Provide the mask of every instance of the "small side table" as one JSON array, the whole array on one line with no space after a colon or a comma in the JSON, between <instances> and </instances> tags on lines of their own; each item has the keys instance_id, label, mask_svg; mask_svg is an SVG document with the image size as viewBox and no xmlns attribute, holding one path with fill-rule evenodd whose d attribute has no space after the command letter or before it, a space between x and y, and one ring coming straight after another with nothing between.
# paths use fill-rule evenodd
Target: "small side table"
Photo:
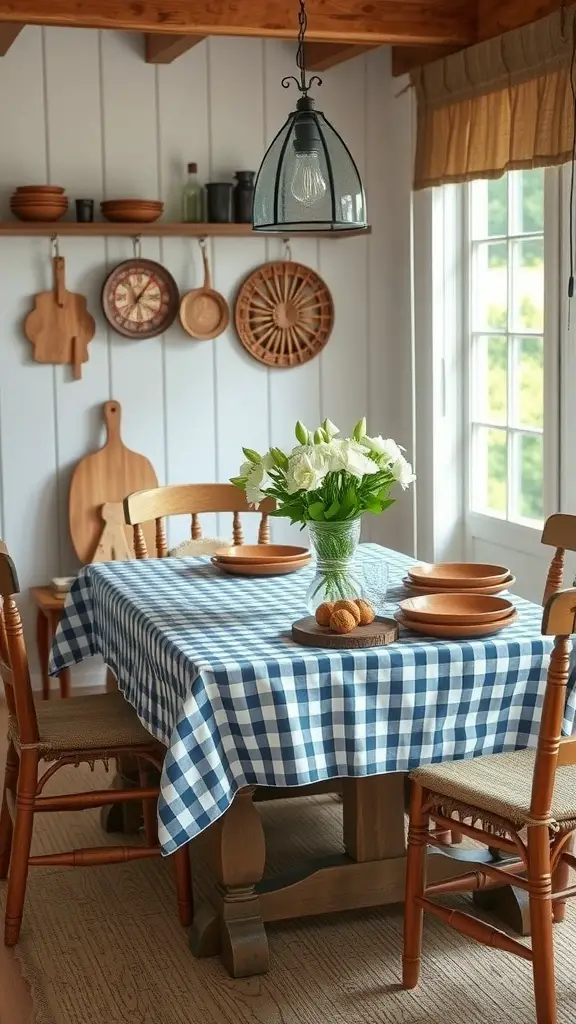
<instances>
[{"instance_id":1,"label":"small side table","mask_svg":"<svg viewBox=\"0 0 576 1024\"><path fill-rule=\"evenodd\" d=\"M62 614L66 595L62 596L56 595L50 586L30 587L30 595L37 609L36 630L36 637L42 680L42 699L50 699L50 678L48 674L48 665L52 641ZM70 694L70 669L66 668L61 671L59 678L61 698L68 698Z\"/></svg>"}]
</instances>

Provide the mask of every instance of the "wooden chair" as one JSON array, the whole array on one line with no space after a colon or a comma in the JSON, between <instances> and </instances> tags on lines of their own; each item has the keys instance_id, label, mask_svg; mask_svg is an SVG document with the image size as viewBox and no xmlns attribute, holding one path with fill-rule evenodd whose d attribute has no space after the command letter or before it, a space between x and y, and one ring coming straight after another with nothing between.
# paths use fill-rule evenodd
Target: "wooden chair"
<instances>
[{"instance_id":1,"label":"wooden chair","mask_svg":"<svg viewBox=\"0 0 576 1024\"><path fill-rule=\"evenodd\" d=\"M576 869L576 857L568 850L576 822L576 737L560 738L570 665L571 636L576 630L576 588L553 594L544 609L542 633L556 637L549 668L537 748L444 763L422 767L411 773L413 787L411 800L404 931L403 987L415 988L419 977L424 910L430 912L459 932L482 943L512 953L532 963L538 1024L557 1024L553 952L553 907L576 894L576 885L554 888L554 874L562 862ZM436 904L433 899L437 895L510 884L528 892L531 920L532 948L466 913ZM426 886L427 845L433 845L449 856L449 852L430 829L430 820L449 828L453 812L459 816L461 832L481 843L512 856L512 860L498 867L493 860L460 879Z\"/></svg>"},{"instance_id":2,"label":"wooden chair","mask_svg":"<svg viewBox=\"0 0 576 1024\"><path fill-rule=\"evenodd\" d=\"M15 569L4 544L0 541L0 601L3 605L3 615L0 619L0 676L4 682L9 715L8 753L0 819L0 878L8 877L4 941L9 946L16 944L20 933L29 865L91 866L125 862L159 855L156 819L159 788L147 784L148 765L161 770L165 750L142 726L136 714L119 692L34 704L21 619L14 597L20 591ZM143 802L146 846L88 848L46 855L30 856L34 817L36 813L93 808L129 800L139 800ZM42 795L46 784L62 766L108 760L127 754L137 758L140 774L140 788L96 791L50 796ZM185 845L173 855L180 920L184 926L190 925L193 916L191 874L188 849ZM51 763L38 779L39 762Z\"/></svg>"},{"instance_id":3,"label":"wooden chair","mask_svg":"<svg viewBox=\"0 0 576 1024\"><path fill-rule=\"evenodd\" d=\"M137 559L147 558L148 554L142 525L154 519L156 524L156 556L165 558L168 554L164 519L172 515L187 514L191 515L191 539L196 540L203 536L199 517L202 513L233 512L233 542L237 545L244 543L241 513L259 513L261 517L258 536L258 544L270 543L269 514L275 507L274 500L267 498L256 508L249 505L243 491L231 484L194 484L189 485L174 485L139 491L128 496L124 502L125 521L134 527L134 548Z\"/></svg>"},{"instance_id":4,"label":"wooden chair","mask_svg":"<svg viewBox=\"0 0 576 1024\"><path fill-rule=\"evenodd\" d=\"M576 515L562 514L558 513L550 516L545 522L541 539L541 543L556 548L547 577L543 600L545 606L550 597L562 588L564 581L565 551L576 551Z\"/></svg>"}]
</instances>

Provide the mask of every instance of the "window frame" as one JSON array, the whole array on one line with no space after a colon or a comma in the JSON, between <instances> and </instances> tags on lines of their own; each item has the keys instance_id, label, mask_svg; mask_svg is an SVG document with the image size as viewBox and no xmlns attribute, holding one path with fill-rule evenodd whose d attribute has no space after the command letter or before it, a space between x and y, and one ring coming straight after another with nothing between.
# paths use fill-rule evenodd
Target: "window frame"
<instances>
[{"instance_id":1,"label":"window frame","mask_svg":"<svg viewBox=\"0 0 576 1024\"><path fill-rule=\"evenodd\" d=\"M557 167L544 170L544 300L543 345L544 361L543 473L543 519L560 507L560 478L559 427L561 411L558 391L560 342L560 307L561 187L560 175ZM473 330L471 285L472 279L473 255L481 240L471 239L472 182L462 186L461 246L462 260L462 368L463 372L464 508L465 532L467 539L476 538L500 545L533 552L535 540L541 533L541 522L509 518L511 498L508 494L506 516L476 510L473 506L473 484L472 480L474 428L481 421L472 418L471 386L474 338L484 332ZM508 246L511 240L540 237L539 233L513 234L483 240L505 241ZM534 429L511 426L507 423L498 427L506 430L507 435L541 433ZM508 373L508 402L513 384ZM514 337L517 332L509 332L510 321L504 334ZM509 288L512 269L508 266ZM507 487L510 474L510 460L509 456Z\"/></svg>"}]
</instances>

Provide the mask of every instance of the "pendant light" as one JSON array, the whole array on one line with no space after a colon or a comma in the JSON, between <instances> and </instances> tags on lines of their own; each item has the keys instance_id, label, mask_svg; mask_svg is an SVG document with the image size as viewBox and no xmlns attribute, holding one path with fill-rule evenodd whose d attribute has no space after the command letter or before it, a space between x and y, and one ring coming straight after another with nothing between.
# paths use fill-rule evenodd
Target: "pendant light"
<instances>
[{"instance_id":1,"label":"pendant light","mask_svg":"<svg viewBox=\"0 0 576 1024\"><path fill-rule=\"evenodd\" d=\"M323 84L317 75L307 80L304 49L307 20L305 0L300 0L298 46L296 62L300 72L300 77L290 76L282 80L282 86L287 89L294 81L301 94L296 106L266 152L256 179L253 208L253 227L254 231L275 232L282 234L311 231L357 231L367 228L365 195L359 172L352 156L343 140L321 112L316 110L314 100L308 93L313 83Z\"/></svg>"}]
</instances>

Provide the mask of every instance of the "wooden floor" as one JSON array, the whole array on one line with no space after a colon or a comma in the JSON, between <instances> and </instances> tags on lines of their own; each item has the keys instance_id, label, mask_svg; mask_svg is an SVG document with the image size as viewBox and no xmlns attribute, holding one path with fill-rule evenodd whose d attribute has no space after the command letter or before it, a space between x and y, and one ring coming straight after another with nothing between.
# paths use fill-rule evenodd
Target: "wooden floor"
<instances>
[{"instance_id":1,"label":"wooden floor","mask_svg":"<svg viewBox=\"0 0 576 1024\"><path fill-rule=\"evenodd\" d=\"M0 1024L33 1024L32 1008L32 1001L27 987L22 977L19 967L10 950L6 949L0 937ZM0 702L0 784L3 784L4 769L6 752L7 715L5 703Z\"/></svg>"}]
</instances>

